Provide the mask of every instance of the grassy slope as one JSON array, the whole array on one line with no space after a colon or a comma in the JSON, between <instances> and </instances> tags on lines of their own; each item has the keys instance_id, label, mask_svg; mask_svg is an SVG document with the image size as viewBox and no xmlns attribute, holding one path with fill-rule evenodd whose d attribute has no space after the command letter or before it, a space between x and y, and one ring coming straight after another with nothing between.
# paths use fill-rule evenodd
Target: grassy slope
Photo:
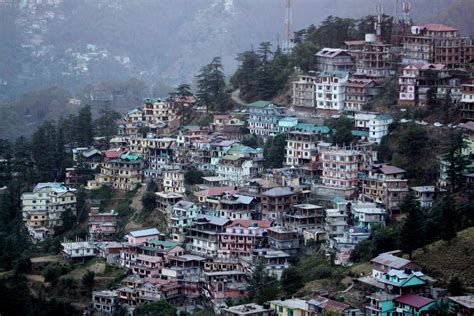
<instances>
[{"instance_id":1,"label":"grassy slope","mask_svg":"<svg viewBox=\"0 0 474 316\"><path fill-rule=\"evenodd\" d=\"M474 286L474 257L474 226L458 233L458 237L449 244L444 241L438 241L426 247L425 250L421 249L417 250L414 254L414 261L423 266L428 274L433 276L441 281L448 282L451 277L458 275L463 281L466 286Z\"/></svg>"}]
</instances>

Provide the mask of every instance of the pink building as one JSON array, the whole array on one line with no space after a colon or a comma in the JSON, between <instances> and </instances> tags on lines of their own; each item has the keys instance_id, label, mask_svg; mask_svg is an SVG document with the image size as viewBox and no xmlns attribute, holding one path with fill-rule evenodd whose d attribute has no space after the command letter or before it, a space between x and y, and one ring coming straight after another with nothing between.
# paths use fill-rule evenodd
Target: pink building
<instances>
[{"instance_id":1,"label":"pink building","mask_svg":"<svg viewBox=\"0 0 474 316\"><path fill-rule=\"evenodd\" d=\"M225 231L219 235L219 245L218 256L226 258L244 256L250 256L253 250L261 241L264 234L270 226L272 222L267 220L235 220L225 226Z\"/></svg>"},{"instance_id":2,"label":"pink building","mask_svg":"<svg viewBox=\"0 0 474 316\"><path fill-rule=\"evenodd\" d=\"M108 237L116 233L116 230L118 213L113 210L103 213L99 213L99 207L91 207L89 215L89 230L91 239L96 240L104 240Z\"/></svg>"},{"instance_id":3,"label":"pink building","mask_svg":"<svg viewBox=\"0 0 474 316\"><path fill-rule=\"evenodd\" d=\"M152 240L164 240L164 235L159 232L156 228L151 228L153 229L148 229L129 232L126 236L129 245L138 245L144 243L145 241Z\"/></svg>"}]
</instances>

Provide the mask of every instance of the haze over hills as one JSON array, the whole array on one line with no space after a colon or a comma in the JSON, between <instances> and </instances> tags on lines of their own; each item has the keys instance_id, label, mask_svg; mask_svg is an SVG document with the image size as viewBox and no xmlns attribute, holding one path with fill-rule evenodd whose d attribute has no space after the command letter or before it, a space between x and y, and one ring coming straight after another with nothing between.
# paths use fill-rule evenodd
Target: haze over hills
<instances>
[{"instance_id":1,"label":"haze over hills","mask_svg":"<svg viewBox=\"0 0 474 316\"><path fill-rule=\"evenodd\" d=\"M162 1L140 0L64 0L52 2L58 5L37 5L33 8L28 6L22 0L20 8L12 9L5 5L1 8L3 30L0 39L4 44L0 54L0 91L3 101L13 99L26 92L55 85L74 91L88 83L134 77L152 83L160 80L170 84L192 81L199 68L210 61L214 56L221 56L227 73L231 75L237 64L235 58L237 53L257 46L261 41L272 41L275 47L283 38L285 8L283 0L184 0ZM317 24L328 15L347 17L359 17L375 13L375 0L294 0L293 5L293 29L298 30L313 24ZM411 16L417 22L435 21L449 23L462 29L464 33L474 33L474 23L463 8L474 5L470 0L413 0ZM383 0L385 14L394 14L394 0Z\"/></svg>"}]
</instances>

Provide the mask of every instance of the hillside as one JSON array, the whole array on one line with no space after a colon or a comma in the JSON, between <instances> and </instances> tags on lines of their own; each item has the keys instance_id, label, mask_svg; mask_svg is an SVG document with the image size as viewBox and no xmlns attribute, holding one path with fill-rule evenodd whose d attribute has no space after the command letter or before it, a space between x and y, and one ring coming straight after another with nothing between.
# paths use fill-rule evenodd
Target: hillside
<instances>
[{"instance_id":1,"label":"hillside","mask_svg":"<svg viewBox=\"0 0 474 316\"><path fill-rule=\"evenodd\" d=\"M456 275L460 277L466 286L474 286L474 257L474 226L458 233L458 237L449 244L444 241L438 241L426 247L425 250L419 249L414 254L414 261L423 266L428 274L444 282L448 282L450 278Z\"/></svg>"}]
</instances>

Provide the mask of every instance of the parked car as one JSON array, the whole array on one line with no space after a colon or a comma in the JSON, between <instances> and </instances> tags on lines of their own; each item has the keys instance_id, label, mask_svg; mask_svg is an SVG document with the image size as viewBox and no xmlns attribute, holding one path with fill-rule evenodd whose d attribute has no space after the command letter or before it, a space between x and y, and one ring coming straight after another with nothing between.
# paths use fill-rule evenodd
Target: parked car
<instances>
[{"instance_id":1,"label":"parked car","mask_svg":"<svg viewBox=\"0 0 474 316\"><path fill-rule=\"evenodd\" d=\"M436 127L443 127L443 124L439 122L435 122L433 125Z\"/></svg>"}]
</instances>

